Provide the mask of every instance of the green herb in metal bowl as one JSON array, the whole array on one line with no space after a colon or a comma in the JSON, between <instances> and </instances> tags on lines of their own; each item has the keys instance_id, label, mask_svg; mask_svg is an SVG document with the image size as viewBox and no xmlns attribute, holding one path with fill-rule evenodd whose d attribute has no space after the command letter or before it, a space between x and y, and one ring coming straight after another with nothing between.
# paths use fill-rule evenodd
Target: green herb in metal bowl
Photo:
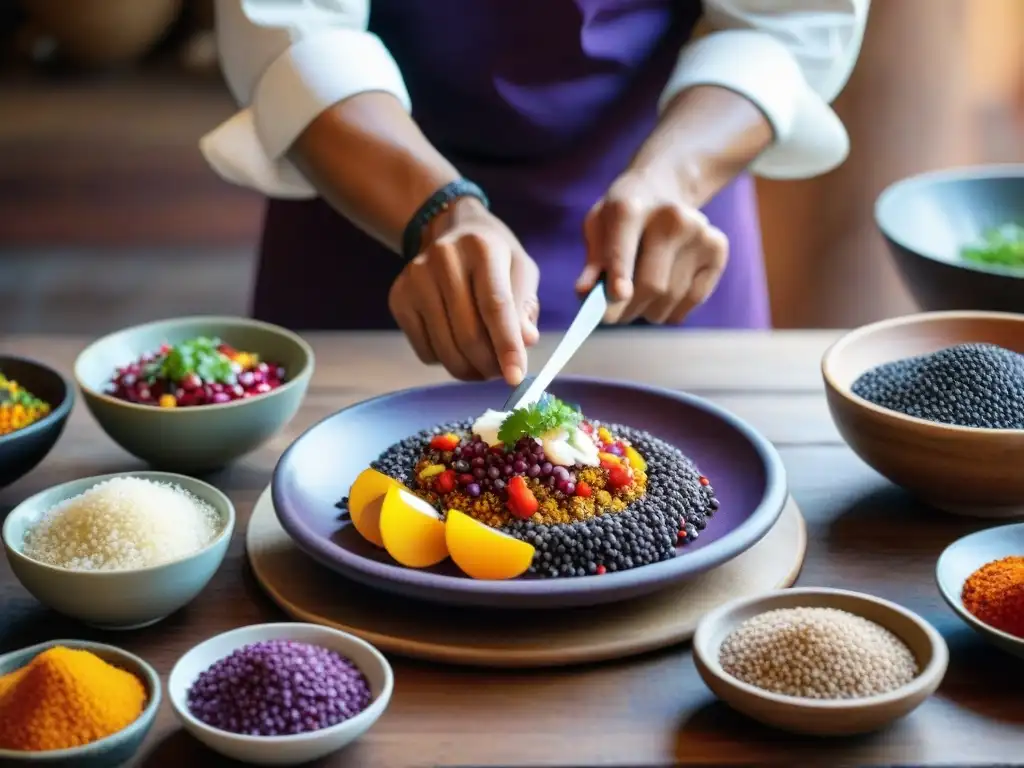
<instances>
[{"instance_id":1,"label":"green herb in metal bowl","mask_svg":"<svg viewBox=\"0 0 1024 768\"><path fill-rule=\"evenodd\" d=\"M1024 226L1009 223L1000 227L990 230L984 234L980 242L966 246L961 251L962 259L976 263L1020 269L1024 270Z\"/></svg>"}]
</instances>

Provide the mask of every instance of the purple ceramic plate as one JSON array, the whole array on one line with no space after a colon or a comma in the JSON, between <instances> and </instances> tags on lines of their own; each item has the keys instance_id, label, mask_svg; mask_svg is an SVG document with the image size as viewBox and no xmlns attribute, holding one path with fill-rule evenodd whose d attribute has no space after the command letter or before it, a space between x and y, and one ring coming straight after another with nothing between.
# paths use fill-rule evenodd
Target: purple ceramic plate
<instances>
[{"instance_id":1,"label":"purple ceramic plate","mask_svg":"<svg viewBox=\"0 0 1024 768\"><path fill-rule=\"evenodd\" d=\"M521 577L510 581L483 581L464 577L450 561L426 570L407 569L363 539L336 506L359 473L391 445L419 431L442 423L473 417L504 402L509 390L501 381L482 384L454 384L406 390L368 400L331 415L306 431L282 456L274 472L272 494L279 521L300 548L323 565L365 585L406 596L449 604L512 608L555 608L609 603L650 593L719 565L750 548L773 526L788 495L783 463L773 446L746 422L701 398L664 389L595 379L568 377L558 380L549 391L568 402L578 403L589 418L641 428L672 444L694 460L713 485L722 505L696 541L679 547L676 558L624 571L574 578Z\"/></svg>"}]
</instances>

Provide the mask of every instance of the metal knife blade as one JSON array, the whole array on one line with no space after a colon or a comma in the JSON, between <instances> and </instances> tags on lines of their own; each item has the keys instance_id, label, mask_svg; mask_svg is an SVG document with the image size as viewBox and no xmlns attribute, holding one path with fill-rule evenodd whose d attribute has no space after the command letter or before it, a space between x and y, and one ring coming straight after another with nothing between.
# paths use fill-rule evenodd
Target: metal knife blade
<instances>
[{"instance_id":1,"label":"metal knife blade","mask_svg":"<svg viewBox=\"0 0 1024 768\"><path fill-rule=\"evenodd\" d=\"M513 390L503 407L503 411L510 411L536 403L544 393L547 388L600 323L608 309L604 280L599 279L583 302L575 318L556 348L539 372L534 376L528 376Z\"/></svg>"}]
</instances>

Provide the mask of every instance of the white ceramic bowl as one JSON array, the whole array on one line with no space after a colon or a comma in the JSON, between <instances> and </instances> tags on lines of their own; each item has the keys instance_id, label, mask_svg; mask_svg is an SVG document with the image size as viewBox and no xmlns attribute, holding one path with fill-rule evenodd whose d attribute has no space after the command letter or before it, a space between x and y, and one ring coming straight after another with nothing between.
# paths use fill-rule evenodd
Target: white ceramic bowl
<instances>
[{"instance_id":1,"label":"white ceramic bowl","mask_svg":"<svg viewBox=\"0 0 1024 768\"><path fill-rule=\"evenodd\" d=\"M936 579L941 593L946 602L963 620L983 637L1008 653L1024 658L1024 640L993 627L979 620L964 607L961 597L963 586L969 576L977 569L990 562L1011 556L1024 556L1024 522L981 530L957 540L947 547L939 557L936 568Z\"/></svg>"},{"instance_id":2,"label":"white ceramic bowl","mask_svg":"<svg viewBox=\"0 0 1024 768\"><path fill-rule=\"evenodd\" d=\"M154 624L188 604L204 589L224 559L235 526L235 510L229 498L212 485L182 475L150 471L138 471L90 477L54 486L27 499L9 513L2 527L3 544L13 572L22 585L43 604L63 614L100 628L120 630L134 629ZM102 482L116 477L133 477L177 485L213 506L221 518L221 531L206 547L184 558L153 567L116 571L77 571L53 566L31 559L22 552L26 531L57 504L80 494Z\"/></svg>"},{"instance_id":3,"label":"white ceramic bowl","mask_svg":"<svg viewBox=\"0 0 1024 768\"><path fill-rule=\"evenodd\" d=\"M948 665L948 649L941 635L925 620L896 604L870 595L843 590L820 588L795 588L730 602L707 614L698 625L693 642L694 660L701 678L717 696L736 710L767 725L796 733L825 736L851 735L874 731L908 714L936 690L943 678ZM916 657L920 672L911 682L889 693L856 699L820 700L787 696L766 691L741 681L726 672L719 662L720 647L730 633L746 620L767 611L798 607L820 607L844 610L879 624L904 641Z\"/></svg>"},{"instance_id":4,"label":"white ceramic bowl","mask_svg":"<svg viewBox=\"0 0 1024 768\"><path fill-rule=\"evenodd\" d=\"M274 623L248 626L221 634L205 641L187 652L172 669L167 686L168 697L185 730L211 749L229 758L257 765L296 765L318 759L339 750L363 735L381 717L388 705L393 691L393 673L385 657L374 647L353 635L313 624L297 623ZM243 646L267 640L287 640L307 643L334 651L352 661L365 675L371 687L371 704L358 715L331 727L302 734L268 737L238 735L209 726L192 716L187 707L187 692L200 674L216 662Z\"/></svg>"}]
</instances>

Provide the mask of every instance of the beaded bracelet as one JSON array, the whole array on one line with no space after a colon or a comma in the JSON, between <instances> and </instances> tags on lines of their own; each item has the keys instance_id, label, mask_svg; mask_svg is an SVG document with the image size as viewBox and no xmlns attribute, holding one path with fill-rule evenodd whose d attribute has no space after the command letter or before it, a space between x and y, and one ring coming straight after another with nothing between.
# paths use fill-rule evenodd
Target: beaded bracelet
<instances>
[{"instance_id":1,"label":"beaded bracelet","mask_svg":"<svg viewBox=\"0 0 1024 768\"><path fill-rule=\"evenodd\" d=\"M489 208L489 201L486 195L478 185L467 179L462 178L449 183L430 196L414 215L404 229L402 240L402 255L407 260L414 258L419 252L424 229L439 215L450 207L453 202L462 197L473 197L479 200L484 206Z\"/></svg>"}]
</instances>

